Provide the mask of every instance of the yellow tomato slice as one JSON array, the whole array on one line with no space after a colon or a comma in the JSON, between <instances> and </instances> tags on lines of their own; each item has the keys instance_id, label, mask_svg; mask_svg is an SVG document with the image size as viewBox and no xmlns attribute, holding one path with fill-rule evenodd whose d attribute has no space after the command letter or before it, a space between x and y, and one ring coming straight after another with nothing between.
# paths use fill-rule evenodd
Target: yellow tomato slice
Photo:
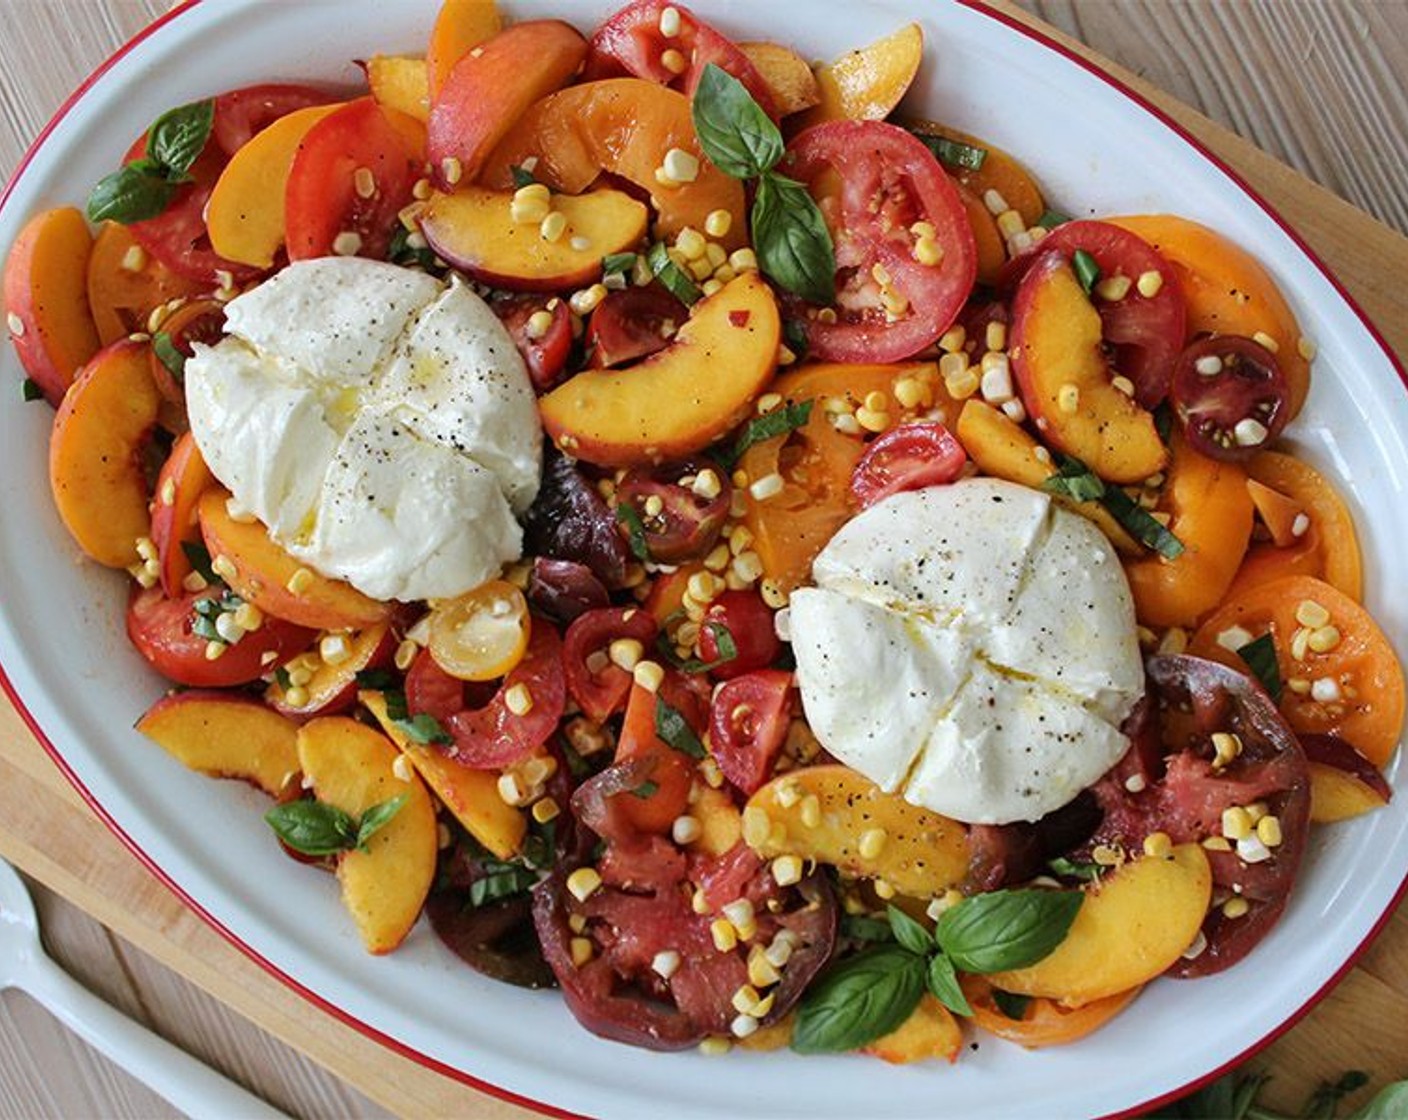
<instances>
[{"instance_id":1,"label":"yellow tomato slice","mask_svg":"<svg viewBox=\"0 0 1408 1120\"><path fill-rule=\"evenodd\" d=\"M430 618L428 646L435 661L445 672L466 681L490 681L504 676L514 668L524 655L531 632L531 622L524 594L514 584L495 579L436 607Z\"/></svg>"}]
</instances>

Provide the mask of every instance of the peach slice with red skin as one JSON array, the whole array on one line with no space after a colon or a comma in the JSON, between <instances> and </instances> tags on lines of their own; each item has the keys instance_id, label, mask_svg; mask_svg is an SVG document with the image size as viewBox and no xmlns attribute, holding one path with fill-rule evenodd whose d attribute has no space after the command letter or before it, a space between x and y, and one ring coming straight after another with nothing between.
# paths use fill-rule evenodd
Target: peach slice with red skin
<instances>
[{"instance_id":1,"label":"peach slice with red skin","mask_svg":"<svg viewBox=\"0 0 1408 1120\"><path fill-rule=\"evenodd\" d=\"M565 216L568 227L555 242L542 238L537 225L517 222L512 215L513 194L469 185L450 194L434 193L419 214L421 229L432 249L447 261L485 283L512 290L551 291L583 287L600 278L603 257L634 247L646 233L648 208L623 192L603 189L578 196L555 196L551 207Z\"/></svg>"},{"instance_id":2,"label":"peach slice with red skin","mask_svg":"<svg viewBox=\"0 0 1408 1120\"><path fill-rule=\"evenodd\" d=\"M166 696L151 707L136 724L137 729L191 769L214 777L243 779L277 799L291 789L300 770L297 747L298 725L250 697L222 691L196 690Z\"/></svg>"},{"instance_id":3,"label":"peach slice with red skin","mask_svg":"<svg viewBox=\"0 0 1408 1120\"><path fill-rule=\"evenodd\" d=\"M147 483L139 456L157 419L162 399L152 379L147 343L124 340L102 350L82 369L58 409L50 438L49 475L55 504L61 520L85 554L108 567L125 568L137 562L136 540L150 535Z\"/></svg>"},{"instance_id":4,"label":"peach slice with red skin","mask_svg":"<svg viewBox=\"0 0 1408 1120\"><path fill-rule=\"evenodd\" d=\"M157 307L175 300L188 298L202 291L203 285L173 272L145 250L126 227L109 220L100 226L88 264L86 283L87 298L102 345L109 345L136 332L146 332L150 313Z\"/></svg>"},{"instance_id":5,"label":"peach slice with red skin","mask_svg":"<svg viewBox=\"0 0 1408 1120\"><path fill-rule=\"evenodd\" d=\"M441 89L433 93L428 123L427 149L436 186L450 190L458 182L473 183L496 146L534 102L564 87L581 68L587 53L587 41L571 26L558 20L540 20L514 24L475 47L455 63Z\"/></svg>"},{"instance_id":6,"label":"peach slice with red skin","mask_svg":"<svg viewBox=\"0 0 1408 1120\"><path fill-rule=\"evenodd\" d=\"M1101 320L1065 257L1052 254L1038 260L1023 279L1014 301L1010 356L1025 408L1048 444L1079 459L1100 478L1119 483L1138 483L1164 469L1168 453L1159 437L1152 415L1115 387L1102 348Z\"/></svg>"},{"instance_id":7,"label":"peach slice with red skin","mask_svg":"<svg viewBox=\"0 0 1408 1120\"><path fill-rule=\"evenodd\" d=\"M50 404L57 407L80 369L96 354L101 344L89 305L86 278L94 240L81 213L71 206L43 211L24 226L6 258L3 279L3 294L10 335L25 374L37 384Z\"/></svg>"},{"instance_id":8,"label":"peach slice with red skin","mask_svg":"<svg viewBox=\"0 0 1408 1120\"><path fill-rule=\"evenodd\" d=\"M443 0L432 29L422 69L429 99L438 97L455 65L473 49L502 30L503 22L494 0Z\"/></svg>"},{"instance_id":9,"label":"peach slice with red skin","mask_svg":"<svg viewBox=\"0 0 1408 1120\"><path fill-rule=\"evenodd\" d=\"M157 551L161 585L168 596L175 597L182 593L184 579L193 569L183 545L199 543L202 539L197 516L197 505L202 494L216 483L191 434L187 431L177 440L157 477L154 501L152 505L150 534Z\"/></svg>"},{"instance_id":10,"label":"peach slice with red skin","mask_svg":"<svg viewBox=\"0 0 1408 1120\"><path fill-rule=\"evenodd\" d=\"M675 90L634 77L588 82L550 95L528 109L486 162L480 182L500 190L513 186L512 168L533 160L533 175L555 191L579 195L604 172L619 176L646 191L657 214L657 232L671 238L687 226L702 231L708 214L719 209L730 214L730 232L716 239L731 250L746 241L745 201L742 183L725 175L704 157L694 130L690 99ZM678 149L699 159L699 171L694 181L666 186L655 177L670 149Z\"/></svg>"},{"instance_id":11,"label":"peach slice with red skin","mask_svg":"<svg viewBox=\"0 0 1408 1120\"><path fill-rule=\"evenodd\" d=\"M304 695L301 703L293 703L289 698L291 689L286 689L277 679L265 690L264 699L273 709L290 718L300 720L344 712L355 704L358 690L356 675L365 670L384 667L390 663L397 647L398 637L389 623L382 622L345 636L348 646L347 655L333 664L321 659L307 684L300 686Z\"/></svg>"},{"instance_id":12,"label":"peach slice with red skin","mask_svg":"<svg viewBox=\"0 0 1408 1120\"><path fill-rule=\"evenodd\" d=\"M759 73L780 118L811 108L819 103L821 96L817 80L811 68L803 58L789 48L773 42L744 42L737 45Z\"/></svg>"},{"instance_id":13,"label":"peach slice with red skin","mask_svg":"<svg viewBox=\"0 0 1408 1120\"><path fill-rule=\"evenodd\" d=\"M747 414L755 397L773 376L781 333L780 315L771 290L756 272L745 272L696 306L669 346L626 368L583 371L539 400L544 429L559 447L574 457L604 466L624 466L678 459L701 449L730 430Z\"/></svg>"},{"instance_id":14,"label":"peach slice with red skin","mask_svg":"<svg viewBox=\"0 0 1408 1120\"><path fill-rule=\"evenodd\" d=\"M414 771L398 776L398 750L386 736L352 719L334 716L314 720L300 727L296 735L299 764L317 800L339 809L357 821L370 809L405 794L406 799L399 811L360 848L338 853L336 869L344 904L352 916L367 950L378 955L392 951L402 942L418 918L434 878L438 846L436 813L431 797Z\"/></svg>"},{"instance_id":15,"label":"peach slice with red skin","mask_svg":"<svg viewBox=\"0 0 1408 1120\"><path fill-rule=\"evenodd\" d=\"M197 505L201 532L214 564L227 559L235 570L221 575L237 594L271 615L300 625L327 630L359 629L387 620L392 606L370 598L347 583L320 575L293 557L270 537L267 528L258 520L237 520L228 512L229 492L217 487L206 491Z\"/></svg>"}]
</instances>

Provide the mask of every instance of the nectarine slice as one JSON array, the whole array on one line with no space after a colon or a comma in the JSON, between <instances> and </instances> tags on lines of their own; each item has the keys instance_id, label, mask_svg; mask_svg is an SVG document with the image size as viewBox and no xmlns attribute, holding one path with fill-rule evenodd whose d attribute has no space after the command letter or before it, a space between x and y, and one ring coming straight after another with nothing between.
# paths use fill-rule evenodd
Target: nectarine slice
<instances>
[{"instance_id":1,"label":"nectarine slice","mask_svg":"<svg viewBox=\"0 0 1408 1120\"><path fill-rule=\"evenodd\" d=\"M303 140L314 125L343 106L335 104L314 106L293 111L268 125L238 150L217 179L206 207L206 226L213 250L228 259L260 268L270 268L285 239L285 190L294 158Z\"/></svg>"},{"instance_id":2,"label":"nectarine slice","mask_svg":"<svg viewBox=\"0 0 1408 1120\"><path fill-rule=\"evenodd\" d=\"M10 336L26 374L38 385L51 405L57 407L78 371L99 349L100 341L90 308L85 284L93 240L82 214L76 208L66 207L40 212L25 225L8 253L3 278L3 295Z\"/></svg>"},{"instance_id":3,"label":"nectarine slice","mask_svg":"<svg viewBox=\"0 0 1408 1120\"><path fill-rule=\"evenodd\" d=\"M102 345L109 345L134 333L146 331L149 315L158 306L196 294L204 288L202 284L176 274L147 252L124 225L110 221L101 224L89 261L86 280L88 301Z\"/></svg>"},{"instance_id":4,"label":"nectarine slice","mask_svg":"<svg viewBox=\"0 0 1408 1120\"><path fill-rule=\"evenodd\" d=\"M373 689L359 693L359 699L406 756L435 795L476 840L498 858L507 860L518 853L528 826L524 813L504 802L498 792L496 771L469 768L457 762L433 745L414 742L389 716L384 694Z\"/></svg>"},{"instance_id":5,"label":"nectarine slice","mask_svg":"<svg viewBox=\"0 0 1408 1120\"><path fill-rule=\"evenodd\" d=\"M782 117L811 108L819 103L821 95L816 78L807 62L791 49L773 42L746 42L737 44L760 75L772 99L777 114Z\"/></svg>"},{"instance_id":6,"label":"nectarine slice","mask_svg":"<svg viewBox=\"0 0 1408 1120\"><path fill-rule=\"evenodd\" d=\"M1174 965L1197 937L1211 900L1212 880L1207 858L1198 844L1176 846L1169 858L1143 857L1126 864L1098 885L1090 887L1065 940L1048 956L1026 968L991 974L988 979L999 989L1020 994L1054 998L1074 1007L1123 992L1146 982Z\"/></svg>"},{"instance_id":7,"label":"nectarine slice","mask_svg":"<svg viewBox=\"0 0 1408 1120\"><path fill-rule=\"evenodd\" d=\"M1331 823L1352 818L1383 807L1388 803L1381 794L1354 774L1326 763L1311 760L1308 762L1311 790L1311 821L1318 824Z\"/></svg>"},{"instance_id":8,"label":"nectarine slice","mask_svg":"<svg viewBox=\"0 0 1408 1120\"><path fill-rule=\"evenodd\" d=\"M660 236L672 237L687 226L702 230L708 215L718 209L731 214L730 232L718 240L731 249L743 244L747 234L743 185L720 171L704 157L695 134L690 99L676 91L643 79L622 78L582 83L545 98L528 109L487 160L481 178L482 184L503 190L513 185L512 168L535 158L533 175L553 189L568 194L580 194L604 172L617 175L646 190L658 216L656 226ZM655 176L669 150L676 148L695 156L701 165L695 181L664 187Z\"/></svg>"},{"instance_id":9,"label":"nectarine slice","mask_svg":"<svg viewBox=\"0 0 1408 1120\"><path fill-rule=\"evenodd\" d=\"M577 196L558 195L552 199L552 208L566 216L567 228L554 242L542 237L537 224L516 222L512 215L513 193L471 186L462 187L451 194L433 193L420 215L421 230L437 254L481 281L511 290L556 291L589 285L600 277L603 257L632 247L645 236L648 208L623 192L604 189Z\"/></svg>"},{"instance_id":10,"label":"nectarine slice","mask_svg":"<svg viewBox=\"0 0 1408 1120\"><path fill-rule=\"evenodd\" d=\"M899 1027L861 1048L861 1052L892 1064L905 1064L934 1059L954 1062L963 1043L963 1031L954 1015L931 993L925 992L915 1009Z\"/></svg>"},{"instance_id":11,"label":"nectarine slice","mask_svg":"<svg viewBox=\"0 0 1408 1120\"><path fill-rule=\"evenodd\" d=\"M164 697L149 709L136 724L136 728L190 768L214 777L244 779L276 798L285 792L299 773L297 742L298 725L253 699L217 691L189 691Z\"/></svg>"},{"instance_id":12,"label":"nectarine slice","mask_svg":"<svg viewBox=\"0 0 1408 1120\"><path fill-rule=\"evenodd\" d=\"M395 56L378 55L361 63L366 74L371 95L381 107L402 113L424 124L428 120L429 103L427 64L424 59Z\"/></svg>"},{"instance_id":13,"label":"nectarine slice","mask_svg":"<svg viewBox=\"0 0 1408 1120\"><path fill-rule=\"evenodd\" d=\"M1168 456L1149 412L1116 388L1102 349L1101 319L1066 259L1055 253L1037 261L1025 276L1015 297L1010 355L1025 407L1049 444L1077 458L1102 479L1120 483L1140 482L1164 469Z\"/></svg>"},{"instance_id":14,"label":"nectarine slice","mask_svg":"<svg viewBox=\"0 0 1408 1120\"><path fill-rule=\"evenodd\" d=\"M393 818L371 836L365 848L340 853L336 867L344 901L369 952L383 955L401 943L418 918L434 878L438 845L436 814L430 795L414 772L397 776L398 749L381 733L346 717L326 717L306 723L297 733L298 758L304 774L318 800L342 810L356 820L373 807L405 794L407 800Z\"/></svg>"},{"instance_id":15,"label":"nectarine slice","mask_svg":"<svg viewBox=\"0 0 1408 1120\"><path fill-rule=\"evenodd\" d=\"M884 120L899 103L913 81L923 57L923 34L919 24L912 23L865 47L852 50L830 63L818 66L815 73L820 103L800 120L799 130L830 120Z\"/></svg>"},{"instance_id":16,"label":"nectarine slice","mask_svg":"<svg viewBox=\"0 0 1408 1120\"><path fill-rule=\"evenodd\" d=\"M214 564L225 558L233 567L233 572L222 575L239 596L274 616L300 625L329 630L359 629L386 620L391 606L370 598L343 581L327 578L307 567L272 540L265 525L256 520L236 520L228 511L229 492L217 487L206 491L198 505L199 525Z\"/></svg>"},{"instance_id":17,"label":"nectarine slice","mask_svg":"<svg viewBox=\"0 0 1408 1120\"><path fill-rule=\"evenodd\" d=\"M431 32L424 64L429 98L438 97L455 65L472 49L501 31L504 23L494 0L443 0Z\"/></svg>"},{"instance_id":18,"label":"nectarine slice","mask_svg":"<svg viewBox=\"0 0 1408 1120\"><path fill-rule=\"evenodd\" d=\"M140 458L141 449L157 419L162 399L152 378L147 343L123 340L100 351L79 374L59 407L50 438L49 473L55 504L61 520L85 554L103 565L124 569L137 561L136 540L150 535L147 484Z\"/></svg>"},{"instance_id":19,"label":"nectarine slice","mask_svg":"<svg viewBox=\"0 0 1408 1120\"><path fill-rule=\"evenodd\" d=\"M739 423L774 372L781 327L777 305L769 287L756 272L747 272L732 280L716 294L696 304L688 320L668 347L627 368L583 371L539 401L544 429L568 455L601 465L620 466L677 459L703 448Z\"/></svg>"},{"instance_id":20,"label":"nectarine slice","mask_svg":"<svg viewBox=\"0 0 1408 1120\"><path fill-rule=\"evenodd\" d=\"M197 517L197 505L202 494L216 483L190 432L185 432L177 441L158 475L151 512L151 537L157 551L162 589L172 598L181 595L183 580L193 569L183 545L202 540Z\"/></svg>"}]
</instances>

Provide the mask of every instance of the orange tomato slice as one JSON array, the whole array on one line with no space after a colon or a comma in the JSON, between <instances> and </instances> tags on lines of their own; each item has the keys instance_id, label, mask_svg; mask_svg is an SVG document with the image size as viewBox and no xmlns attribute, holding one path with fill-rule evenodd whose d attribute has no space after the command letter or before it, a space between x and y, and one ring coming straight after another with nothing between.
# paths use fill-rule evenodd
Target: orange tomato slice
<instances>
[{"instance_id":1,"label":"orange tomato slice","mask_svg":"<svg viewBox=\"0 0 1408 1120\"><path fill-rule=\"evenodd\" d=\"M434 608L429 621L428 647L434 660L447 673L466 681L490 681L503 677L521 661L526 651L531 631L531 621L525 596L517 587L505 581L493 580Z\"/></svg>"},{"instance_id":2,"label":"orange tomato slice","mask_svg":"<svg viewBox=\"0 0 1408 1120\"><path fill-rule=\"evenodd\" d=\"M1028 998L1020 1018L1009 1018L996 1004L993 985L982 976L964 975L960 980L960 985L974 1012L974 1021L984 1030L1030 1049L1062 1044L1083 1038L1107 1023L1132 1002L1141 989L1137 987L1074 1008L1066 1007L1054 999L1039 997Z\"/></svg>"}]
</instances>

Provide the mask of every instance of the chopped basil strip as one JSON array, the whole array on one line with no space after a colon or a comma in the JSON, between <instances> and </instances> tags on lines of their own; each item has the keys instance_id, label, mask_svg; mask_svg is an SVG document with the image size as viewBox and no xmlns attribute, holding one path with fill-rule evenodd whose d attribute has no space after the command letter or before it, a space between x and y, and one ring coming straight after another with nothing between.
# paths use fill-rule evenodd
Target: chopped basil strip
<instances>
[{"instance_id":1,"label":"chopped basil strip","mask_svg":"<svg viewBox=\"0 0 1408 1120\"><path fill-rule=\"evenodd\" d=\"M470 907L477 908L492 902L522 894L537 884L539 877L536 872L522 864L485 858L482 862L484 874L470 885L468 903Z\"/></svg>"},{"instance_id":2,"label":"chopped basil strip","mask_svg":"<svg viewBox=\"0 0 1408 1120\"><path fill-rule=\"evenodd\" d=\"M637 510L628 503L620 503L616 509L616 520L627 528L629 548L636 559L644 563L651 559L649 551L643 522Z\"/></svg>"},{"instance_id":3,"label":"chopped basil strip","mask_svg":"<svg viewBox=\"0 0 1408 1120\"><path fill-rule=\"evenodd\" d=\"M331 855L356 847L359 827L347 813L331 805L311 800L298 800L275 806L265 814L265 819L285 845L303 854L318 857Z\"/></svg>"},{"instance_id":4,"label":"chopped basil strip","mask_svg":"<svg viewBox=\"0 0 1408 1120\"><path fill-rule=\"evenodd\" d=\"M1077 501L1097 500L1116 521L1142 544L1168 559L1175 559L1185 550L1182 542L1121 488L1107 485L1078 459L1064 455L1058 457L1058 472L1044 481L1042 488L1048 492L1062 495Z\"/></svg>"},{"instance_id":5,"label":"chopped basil strip","mask_svg":"<svg viewBox=\"0 0 1408 1120\"><path fill-rule=\"evenodd\" d=\"M634 796L643 800L653 796L659 791L659 784L651 780L647 780L630 791Z\"/></svg>"},{"instance_id":6,"label":"chopped basil strip","mask_svg":"<svg viewBox=\"0 0 1408 1120\"><path fill-rule=\"evenodd\" d=\"M514 188L519 189L537 183L538 181L532 171L521 165L510 165L510 171Z\"/></svg>"},{"instance_id":7,"label":"chopped basil strip","mask_svg":"<svg viewBox=\"0 0 1408 1120\"><path fill-rule=\"evenodd\" d=\"M655 732L658 737L672 748L694 759L703 759L706 754L705 747L682 713L657 695L654 717Z\"/></svg>"},{"instance_id":8,"label":"chopped basil strip","mask_svg":"<svg viewBox=\"0 0 1408 1120\"><path fill-rule=\"evenodd\" d=\"M783 334L786 344L798 360L804 359L809 349L809 342L805 327L800 321L793 319L784 319L782 327Z\"/></svg>"},{"instance_id":9,"label":"chopped basil strip","mask_svg":"<svg viewBox=\"0 0 1408 1120\"><path fill-rule=\"evenodd\" d=\"M355 682L360 689L386 691L394 689L398 683L396 675L386 669L369 669L358 671L355 675Z\"/></svg>"},{"instance_id":10,"label":"chopped basil strip","mask_svg":"<svg viewBox=\"0 0 1408 1120\"><path fill-rule=\"evenodd\" d=\"M291 677L288 670L284 666L279 666L274 671L274 680L277 685L282 691L287 692L292 686Z\"/></svg>"},{"instance_id":11,"label":"chopped basil strip","mask_svg":"<svg viewBox=\"0 0 1408 1120\"><path fill-rule=\"evenodd\" d=\"M602 259L603 276L628 273L633 270L638 254L631 252L623 252L609 255Z\"/></svg>"},{"instance_id":12,"label":"chopped basil strip","mask_svg":"<svg viewBox=\"0 0 1408 1120\"><path fill-rule=\"evenodd\" d=\"M410 242L411 232L398 222L392 234L388 250L388 261L403 266L414 266L426 271L435 271L441 267L437 264L435 253L426 244L414 248Z\"/></svg>"},{"instance_id":13,"label":"chopped basil strip","mask_svg":"<svg viewBox=\"0 0 1408 1120\"><path fill-rule=\"evenodd\" d=\"M42 388L31 378L27 377L22 380L22 397L25 402L30 402L44 399L44 394Z\"/></svg>"},{"instance_id":14,"label":"chopped basil strip","mask_svg":"<svg viewBox=\"0 0 1408 1120\"><path fill-rule=\"evenodd\" d=\"M969 1017L973 1016L973 1010L959 984L956 969L950 958L942 953L937 953L929 960L927 983L930 992L947 1008L956 1014Z\"/></svg>"},{"instance_id":15,"label":"chopped basil strip","mask_svg":"<svg viewBox=\"0 0 1408 1120\"><path fill-rule=\"evenodd\" d=\"M179 383L183 382L186 357L173 343L169 334L163 331L159 331L153 336L152 341L153 352L163 365Z\"/></svg>"},{"instance_id":16,"label":"chopped basil strip","mask_svg":"<svg viewBox=\"0 0 1408 1120\"><path fill-rule=\"evenodd\" d=\"M897 1029L913 1013L927 985L928 961L898 945L883 945L867 949L833 966L808 989L799 1006L791 1047L799 1053L843 1052L857 1049Z\"/></svg>"},{"instance_id":17,"label":"chopped basil strip","mask_svg":"<svg viewBox=\"0 0 1408 1120\"><path fill-rule=\"evenodd\" d=\"M815 403L814 398L795 403L791 403L749 422L731 449L717 455L724 468L731 470L747 450L755 444L783 435L802 427L808 423Z\"/></svg>"},{"instance_id":18,"label":"chopped basil strip","mask_svg":"<svg viewBox=\"0 0 1408 1120\"><path fill-rule=\"evenodd\" d=\"M704 629L708 630L713 636L718 655L715 663L721 663L729 661L737 657L738 651L734 638L725 624L721 622L712 620L704 622Z\"/></svg>"},{"instance_id":19,"label":"chopped basil strip","mask_svg":"<svg viewBox=\"0 0 1408 1120\"><path fill-rule=\"evenodd\" d=\"M937 135L917 132L915 134L942 164L972 171L980 170L989 154L985 148Z\"/></svg>"},{"instance_id":20,"label":"chopped basil strip","mask_svg":"<svg viewBox=\"0 0 1408 1120\"><path fill-rule=\"evenodd\" d=\"M714 63L708 63L693 94L692 115L696 134L706 157L724 173L736 179L758 178L775 166L784 153L784 141L778 128L740 82Z\"/></svg>"},{"instance_id":21,"label":"chopped basil strip","mask_svg":"<svg viewBox=\"0 0 1408 1120\"><path fill-rule=\"evenodd\" d=\"M647 261L652 273L669 292L687 306L691 306L702 297L702 292L691 276L670 257L667 248L663 242L657 242L648 250Z\"/></svg>"},{"instance_id":22,"label":"chopped basil strip","mask_svg":"<svg viewBox=\"0 0 1408 1120\"><path fill-rule=\"evenodd\" d=\"M817 204L803 184L770 171L759 179L751 215L754 247L761 271L781 287L813 304L826 306L834 304L836 263L832 237Z\"/></svg>"},{"instance_id":23,"label":"chopped basil strip","mask_svg":"<svg viewBox=\"0 0 1408 1120\"><path fill-rule=\"evenodd\" d=\"M213 127L215 102L208 99L172 109L160 116L149 129L146 145L146 155L159 167L166 178L174 182L185 181L192 166L203 150Z\"/></svg>"},{"instance_id":24,"label":"chopped basil strip","mask_svg":"<svg viewBox=\"0 0 1408 1120\"><path fill-rule=\"evenodd\" d=\"M1047 208L1036 221L1036 225L1049 230L1073 220L1070 216Z\"/></svg>"},{"instance_id":25,"label":"chopped basil strip","mask_svg":"<svg viewBox=\"0 0 1408 1120\"><path fill-rule=\"evenodd\" d=\"M1101 271L1094 257L1083 249L1077 249L1072 256L1072 264L1077 278L1086 293L1090 294L1101 277Z\"/></svg>"},{"instance_id":26,"label":"chopped basil strip","mask_svg":"<svg viewBox=\"0 0 1408 1120\"><path fill-rule=\"evenodd\" d=\"M1024 1018L1026 1010L1032 1000L1030 996L1009 992L999 989L994 989L992 994L994 1002L998 1009L1007 1018L1016 1021L1020 1021Z\"/></svg>"},{"instance_id":27,"label":"chopped basil strip","mask_svg":"<svg viewBox=\"0 0 1408 1120\"><path fill-rule=\"evenodd\" d=\"M390 822L408 801L410 796L406 793L400 793L385 801L374 805L367 809L358 823L355 841L355 846L364 851L371 837Z\"/></svg>"},{"instance_id":28,"label":"chopped basil strip","mask_svg":"<svg viewBox=\"0 0 1408 1120\"><path fill-rule=\"evenodd\" d=\"M1055 874L1069 878L1073 878L1085 881L1092 881L1098 879L1103 869L1096 863L1075 861L1065 857L1058 857L1049 861L1047 865Z\"/></svg>"},{"instance_id":29,"label":"chopped basil strip","mask_svg":"<svg viewBox=\"0 0 1408 1120\"><path fill-rule=\"evenodd\" d=\"M209 584L219 584L223 582L213 570L211 556L204 544L198 541L182 541L181 546L183 553L194 570Z\"/></svg>"},{"instance_id":30,"label":"chopped basil strip","mask_svg":"<svg viewBox=\"0 0 1408 1120\"><path fill-rule=\"evenodd\" d=\"M389 689L383 693L388 719L413 741L421 744L434 743L442 745L452 743L453 739L434 716L423 712L411 717L404 691Z\"/></svg>"},{"instance_id":31,"label":"chopped basil strip","mask_svg":"<svg viewBox=\"0 0 1408 1120\"><path fill-rule=\"evenodd\" d=\"M1236 652L1268 694L1273 700L1279 702L1283 690L1273 637L1269 632L1248 643L1239 647Z\"/></svg>"},{"instance_id":32,"label":"chopped basil strip","mask_svg":"<svg viewBox=\"0 0 1408 1120\"><path fill-rule=\"evenodd\" d=\"M992 891L969 897L941 913L936 924L935 940L957 968L967 972L984 973L1026 967L1048 956L1065 938L1083 902L1082 892L1028 889Z\"/></svg>"},{"instance_id":33,"label":"chopped basil strip","mask_svg":"<svg viewBox=\"0 0 1408 1120\"><path fill-rule=\"evenodd\" d=\"M1106 489L1104 482L1077 460L1066 458L1061 463L1056 474L1044 481L1043 487L1046 491L1062 495L1074 501L1080 502L1098 500L1104 496Z\"/></svg>"},{"instance_id":34,"label":"chopped basil strip","mask_svg":"<svg viewBox=\"0 0 1408 1120\"><path fill-rule=\"evenodd\" d=\"M1168 401L1166 400L1155 407L1152 413L1156 430L1162 443L1169 445L1175 417L1173 410Z\"/></svg>"},{"instance_id":35,"label":"chopped basil strip","mask_svg":"<svg viewBox=\"0 0 1408 1120\"><path fill-rule=\"evenodd\" d=\"M191 621L191 629L193 634L209 641L227 641L219 632L216 622L222 614L235 612L242 604L244 600L226 590L219 598L208 597L196 600L193 606L194 616Z\"/></svg>"}]
</instances>

